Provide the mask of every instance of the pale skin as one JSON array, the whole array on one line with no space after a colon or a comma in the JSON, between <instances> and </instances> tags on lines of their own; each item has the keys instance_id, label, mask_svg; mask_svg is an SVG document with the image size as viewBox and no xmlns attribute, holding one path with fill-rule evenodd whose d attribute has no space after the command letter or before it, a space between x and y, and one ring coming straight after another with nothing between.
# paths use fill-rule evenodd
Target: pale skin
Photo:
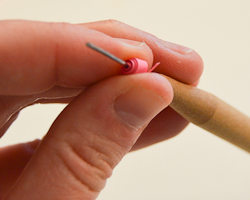
<instances>
[{"instance_id":1,"label":"pale skin","mask_svg":"<svg viewBox=\"0 0 250 200\"><path fill-rule=\"evenodd\" d=\"M172 102L173 94L171 84L162 76L157 73L166 75L184 83L196 85L201 75L203 68L202 60L196 52L178 45L165 42L149 34L117 21L110 20L106 21L75 25L69 24L33 22L25 21L0 21L0 135L2 136L17 117L19 110L36 103L69 103L66 108L55 121L42 141L38 140L31 142L11 146L0 149L0 199L63 199L96 199L98 195L105 185L106 179L110 177L114 168L129 151L142 148L170 138L178 134L187 126L188 122L167 106ZM86 47L85 42L91 42L125 60L136 57L147 61L150 67L154 62L161 62L155 73L149 73L133 75L120 75L120 65Z\"/></svg>"}]
</instances>

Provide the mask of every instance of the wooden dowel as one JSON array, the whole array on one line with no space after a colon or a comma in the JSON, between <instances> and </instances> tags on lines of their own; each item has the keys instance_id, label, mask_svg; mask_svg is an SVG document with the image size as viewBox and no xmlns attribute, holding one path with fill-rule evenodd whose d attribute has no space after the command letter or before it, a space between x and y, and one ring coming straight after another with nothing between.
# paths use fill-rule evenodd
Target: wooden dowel
<instances>
[{"instance_id":1,"label":"wooden dowel","mask_svg":"<svg viewBox=\"0 0 250 200\"><path fill-rule=\"evenodd\" d=\"M174 97L173 101L170 105L172 108L189 121L206 130L249 152L250 152L250 118L245 115L226 103L215 96L209 93L192 86L181 83L171 78L167 77L173 87L174 91Z\"/></svg>"}]
</instances>

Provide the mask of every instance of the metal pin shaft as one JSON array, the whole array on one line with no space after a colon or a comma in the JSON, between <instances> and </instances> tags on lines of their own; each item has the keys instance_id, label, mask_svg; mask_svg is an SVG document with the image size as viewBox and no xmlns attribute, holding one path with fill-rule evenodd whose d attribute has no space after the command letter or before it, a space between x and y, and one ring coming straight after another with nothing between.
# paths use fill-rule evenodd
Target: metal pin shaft
<instances>
[{"instance_id":1,"label":"metal pin shaft","mask_svg":"<svg viewBox=\"0 0 250 200\"><path fill-rule=\"evenodd\" d=\"M89 42L87 42L86 45L92 49L106 56L120 64L124 66L127 66L127 63L123 60L117 57L103 49Z\"/></svg>"}]
</instances>

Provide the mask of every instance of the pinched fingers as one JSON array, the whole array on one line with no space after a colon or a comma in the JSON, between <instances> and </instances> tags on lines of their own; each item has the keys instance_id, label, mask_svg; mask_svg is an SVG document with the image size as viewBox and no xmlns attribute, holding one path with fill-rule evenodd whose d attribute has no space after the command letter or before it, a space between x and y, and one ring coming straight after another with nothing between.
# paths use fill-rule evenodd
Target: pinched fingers
<instances>
[{"instance_id":1,"label":"pinched fingers","mask_svg":"<svg viewBox=\"0 0 250 200\"><path fill-rule=\"evenodd\" d=\"M200 77L202 73L203 69L203 62L200 56L193 50L186 47L165 41L162 40L150 34L135 28L128 25L115 20L109 20L105 21L94 22L82 24L82 26L90 28L104 33L113 37L128 39L137 41L144 42L150 47L153 53L154 57L154 62L161 62L160 66L154 71L164 74L182 82L190 84L196 84Z\"/></svg>"},{"instance_id":2,"label":"pinched fingers","mask_svg":"<svg viewBox=\"0 0 250 200\"><path fill-rule=\"evenodd\" d=\"M125 60L130 58L137 57L147 61L150 67L152 63L152 53L148 46L134 41L113 38L102 33L77 25L62 23L51 23L17 20L0 21L0 121L0 137L6 130L15 118L13 116L23 108L37 102L60 102L69 97L74 97L85 88L92 84L108 77L120 74L121 69L118 64L86 47L86 42L91 42L98 45Z\"/></svg>"},{"instance_id":3,"label":"pinched fingers","mask_svg":"<svg viewBox=\"0 0 250 200\"><path fill-rule=\"evenodd\" d=\"M177 80L188 84L197 85L203 70L203 62L200 56L193 50L179 45L164 41L150 34L115 20L109 20L107 21L93 22L85 24L82 24L82 26L97 30L113 37L122 38L144 42L150 47L153 53L154 58L154 62L158 62L162 63L154 70L157 72L171 77ZM142 135L132 149L139 149L162 141L171 138L179 133L188 125L188 121L182 117L172 109L168 107L153 119L149 125L144 131Z\"/></svg>"}]
</instances>

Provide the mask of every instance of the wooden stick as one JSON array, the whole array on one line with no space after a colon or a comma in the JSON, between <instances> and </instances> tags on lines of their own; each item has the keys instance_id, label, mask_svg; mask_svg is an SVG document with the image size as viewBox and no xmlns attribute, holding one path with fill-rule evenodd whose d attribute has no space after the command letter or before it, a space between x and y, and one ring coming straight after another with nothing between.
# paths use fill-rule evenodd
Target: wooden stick
<instances>
[{"instance_id":1,"label":"wooden stick","mask_svg":"<svg viewBox=\"0 0 250 200\"><path fill-rule=\"evenodd\" d=\"M240 112L215 96L209 93L192 86L181 83L168 77L167 78L173 86L174 92L174 97L173 102L169 105L187 120L208 131L243 149L250 152L250 118Z\"/></svg>"}]
</instances>

